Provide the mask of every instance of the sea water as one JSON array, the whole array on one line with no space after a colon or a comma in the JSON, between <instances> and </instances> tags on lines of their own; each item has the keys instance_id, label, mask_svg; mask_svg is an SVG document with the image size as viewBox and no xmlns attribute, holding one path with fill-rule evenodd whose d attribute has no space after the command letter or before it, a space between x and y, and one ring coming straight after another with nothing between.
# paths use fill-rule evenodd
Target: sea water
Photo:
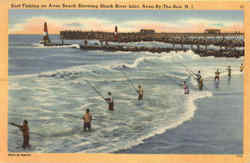
<instances>
[{"instance_id":1,"label":"sea water","mask_svg":"<svg viewBox=\"0 0 250 163\"><path fill-rule=\"evenodd\" d=\"M45 47L38 44L42 36L30 35L9 35L9 43L8 116L9 121L21 124L24 119L28 120L30 129L30 143L33 147L27 152L59 153L108 153L130 148L141 143L146 139L165 132L181 125L193 117L197 108L194 100L213 96L210 90L205 87L203 91L198 90L197 83L190 73L200 70L205 82L212 79L217 68L221 71L223 75L227 75L226 69L229 64L232 68L232 75L240 75L239 68L244 58L227 58L201 57L191 51L184 51L164 53L136 52L127 52L87 51L79 50L80 41L70 41L75 45L58 47ZM16 127L8 126L8 151L13 152L24 152L20 147L22 142L22 136ZM93 115L92 132L83 132L83 123L81 119L88 107ZM142 42L138 43L130 43L125 46L156 46L161 47L168 46L163 43L155 42ZM102 96L106 97L108 92L112 92L114 103L114 112L110 111ZM137 102L137 94L135 88L142 84L144 91L144 101ZM190 95L184 95L183 81L186 81L190 89ZM52 40L58 40L58 36L51 36ZM93 44L97 41L89 41Z\"/></svg>"}]
</instances>

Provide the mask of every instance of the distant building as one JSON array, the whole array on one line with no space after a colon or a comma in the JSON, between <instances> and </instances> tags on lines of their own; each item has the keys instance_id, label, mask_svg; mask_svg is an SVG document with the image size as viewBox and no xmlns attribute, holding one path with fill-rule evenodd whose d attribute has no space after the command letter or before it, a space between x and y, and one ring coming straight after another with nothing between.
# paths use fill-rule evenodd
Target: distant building
<instances>
[{"instance_id":1,"label":"distant building","mask_svg":"<svg viewBox=\"0 0 250 163\"><path fill-rule=\"evenodd\" d=\"M119 27L115 26L114 39L117 40L118 40L118 28Z\"/></svg>"},{"instance_id":2,"label":"distant building","mask_svg":"<svg viewBox=\"0 0 250 163\"><path fill-rule=\"evenodd\" d=\"M147 34L151 34L155 33L155 30L151 29L142 29L141 28L140 33Z\"/></svg>"},{"instance_id":3,"label":"distant building","mask_svg":"<svg viewBox=\"0 0 250 163\"><path fill-rule=\"evenodd\" d=\"M212 34L217 34L221 33L221 30L219 29L207 29L203 32L205 33Z\"/></svg>"}]
</instances>

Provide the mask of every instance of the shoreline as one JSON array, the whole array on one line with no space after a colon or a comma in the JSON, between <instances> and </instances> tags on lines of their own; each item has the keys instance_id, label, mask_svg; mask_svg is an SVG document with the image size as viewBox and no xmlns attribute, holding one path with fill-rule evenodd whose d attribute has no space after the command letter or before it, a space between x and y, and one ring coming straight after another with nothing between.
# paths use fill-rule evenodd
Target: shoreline
<instances>
[{"instance_id":1,"label":"shoreline","mask_svg":"<svg viewBox=\"0 0 250 163\"><path fill-rule=\"evenodd\" d=\"M241 82L242 75L236 75L231 78L232 82L228 84L227 77L223 77L220 85L222 88L212 90L213 96L198 99L194 101L197 108L192 119L186 121L175 128L168 130L163 133L144 140L141 144L125 149L113 152L119 154L123 153L148 154L242 154L243 152L243 103L243 89L242 85L238 87L236 82ZM242 89L242 94L226 93L228 88L232 88L236 93L238 88ZM213 81L206 81L210 89L214 88ZM240 100L240 104L234 104ZM216 108L215 105L220 107ZM223 93L217 93L221 91Z\"/></svg>"}]
</instances>

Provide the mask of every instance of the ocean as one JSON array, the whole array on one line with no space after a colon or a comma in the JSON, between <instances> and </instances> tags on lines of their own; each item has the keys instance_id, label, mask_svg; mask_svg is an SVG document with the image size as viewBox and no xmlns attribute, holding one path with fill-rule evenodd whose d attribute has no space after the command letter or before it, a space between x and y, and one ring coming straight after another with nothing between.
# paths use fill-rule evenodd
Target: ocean
<instances>
[{"instance_id":1,"label":"ocean","mask_svg":"<svg viewBox=\"0 0 250 163\"><path fill-rule=\"evenodd\" d=\"M8 80L8 121L21 124L24 119L28 120L30 129L30 141L32 148L28 150L20 148L22 144L22 136L18 129L12 126L8 126L8 152L60 153L114 153L120 151L127 150L131 153L137 153L134 148L159 135L180 127L193 119L199 107L196 102L205 99L212 99L219 91L213 84L214 72L219 68L223 81L227 81L227 68L230 64L232 71L232 77L237 79L237 84L242 85L243 81L242 73L238 69L244 58L225 58L201 57L191 51L175 51L167 53L133 52L127 52L87 51L79 50L80 41L64 41L75 45L60 47L44 47L38 44L42 36L38 35L9 35ZM83 123L81 118L88 107L94 118L91 132L83 132ZM106 98L108 92L112 92L115 109L112 113L102 97L92 88L94 87ZM203 91L198 90L197 83L190 72L196 72L200 70L203 77L205 86ZM123 43L124 46L152 46L161 47L168 46L163 43L155 42L142 42L138 43ZM230 87L226 92L233 96L243 97L243 88ZM142 84L144 91L144 99L141 103L137 101L137 94L135 88ZM184 95L183 81L186 81L190 89L190 95ZM236 105L242 110L242 100L236 100ZM59 42L59 36L51 35L51 40ZM93 40L89 43L94 45L97 41ZM165 153L161 150L156 153ZM147 153L155 153L154 150ZM237 127L243 129L242 125ZM150 148L150 144L145 147ZM212 46L209 48L217 48Z\"/></svg>"}]
</instances>

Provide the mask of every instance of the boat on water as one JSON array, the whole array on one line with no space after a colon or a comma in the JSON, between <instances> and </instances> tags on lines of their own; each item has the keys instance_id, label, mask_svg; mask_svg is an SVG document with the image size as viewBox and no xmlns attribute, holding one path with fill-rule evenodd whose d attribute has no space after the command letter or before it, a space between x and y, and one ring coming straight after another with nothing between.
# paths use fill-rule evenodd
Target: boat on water
<instances>
[{"instance_id":1,"label":"boat on water","mask_svg":"<svg viewBox=\"0 0 250 163\"><path fill-rule=\"evenodd\" d=\"M42 41L41 39L40 44L44 45L45 46L58 46L56 47L63 46L69 46L73 44L66 44L62 41L64 40L60 40L63 42L59 43L55 43L51 42L50 37L49 39L48 29L47 22L45 22L44 25L44 31Z\"/></svg>"}]
</instances>

